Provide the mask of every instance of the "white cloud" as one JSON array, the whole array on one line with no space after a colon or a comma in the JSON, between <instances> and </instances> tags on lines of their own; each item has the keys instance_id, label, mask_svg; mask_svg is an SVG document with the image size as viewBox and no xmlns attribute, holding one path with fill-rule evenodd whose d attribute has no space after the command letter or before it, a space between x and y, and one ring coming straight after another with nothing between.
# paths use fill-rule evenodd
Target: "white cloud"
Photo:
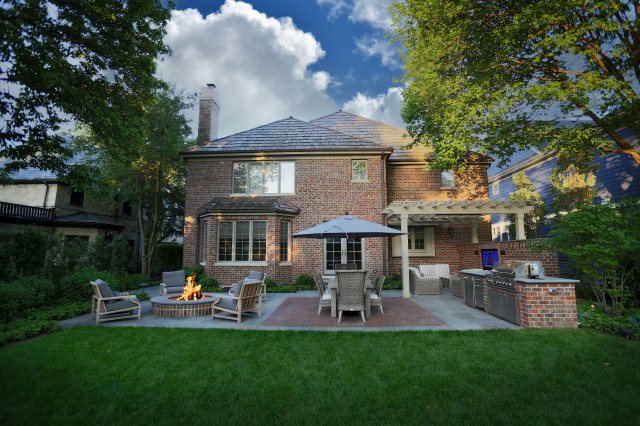
<instances>
[{"instance_id":1,"label":"white cloud","mask_svg":"<svg viewBox=\"0 0 640 426\"><path fill-rule=\"evenodd\" d=\"M402 87L393 87L388 89L387 94L380 94L375 97L370 97L360 93L356 94L353 98L344 104L342 108L346 111L380 122L402 128L407 127L402 121L400 112L402 105Z\"/></svg>"},{"instance_id":2,"label":"white cloud","mask_svg":"<svg viewBox=\"0 0 640 426\"><path fill-rule=\"evenodd\" d=\"M386 31L390 29L392 20L391 15L388 9L395 0L317 0L318 4L323 5L327 5L330 9L330 17L334 18L345 12L348 14L348 18L353 22L369 23L374 28Z\"/></svg>"},{"instance_id":3,"label":"white cloud","mask_svg":"<svg viewBox=\"0 0 640 426\"><path fill-rule=\"evenodd\" d=\"M206 83L215 83L220 97L221 108L219 137L248 129L293 115L304 120L313 119L336 110L338 105L324 92L331 81L331 76L325 71L312 72L309 68L326 54L313 35L298 29L290 18L275 19L257 11L249 4L239 1L227 0L218 12L204 17L195 9L173 11L165 41L173 50L173 56L166 59L158 65L158 72L161 77L190 92L198 92ZM194 108L193 117L197 117L197 108Z\"/></svg>"},{"instance_id":4,"label":"white cloud","mask_svg":"<svg viewBox=\"0 0 640 426\"><path fill-rule=\"evenodd\" d=\"M395 68L401 67L398 51L391 44L390 40L383 36L391 30L392 19L389 9L394 0L317 0L318 4L328 6L329 8L329 18L332 19L344 13L346 13L350 21L356 23L367 23L372 27L373 33L364 36L356 40L356 47L367 57L379 55L383 66Z\"/></svg>"},{"instance_id":5,"label":"white cloud","mask_svg":"<svg viewBox=\"0 0 640 426\"><path fill-rule=\"evenodd\" d=\"M399 60L399 55L397 50L392 46L388 40L378 38L370 35L366 35L356 40L356 47L368 57L379 55L381 58L382 65L394 68L402 68L402 64Z\"/></svg>"}]
</instances>

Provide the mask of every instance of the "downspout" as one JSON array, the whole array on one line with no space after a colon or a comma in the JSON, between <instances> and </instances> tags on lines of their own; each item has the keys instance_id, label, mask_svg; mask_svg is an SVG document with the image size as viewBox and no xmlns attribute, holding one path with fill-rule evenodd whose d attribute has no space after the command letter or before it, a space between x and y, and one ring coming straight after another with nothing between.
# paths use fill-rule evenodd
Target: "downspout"
<instances>
[{"instance_id":1,"label":"downspout","mask_svg":"<svg viewBox=\"0 0 640 426\"><path fill-rule=\"evenodd\" d=\"M43 208L46 208L47 206L47 201L49 189L49 185L46 181L44 182L45 186L45 192L43 204Z\"/></svg>"},{"instance_id":2,"label":"downspout","mask_svg":"<svg viewBox=\"0 0 640 426\"><path fill-rule=\"evenodd\" d=\"M386 209L386 195L385 174L386 166L385 155L384 152L381 156L381 192L382 210ZM388 238L385 238L382 245L383 251L382 261L383 259L383 273L386 277L387 273L387 268ZM382 225L387 225L386 217L386 213L381 213Z\"/></svg>"}]
</instances>

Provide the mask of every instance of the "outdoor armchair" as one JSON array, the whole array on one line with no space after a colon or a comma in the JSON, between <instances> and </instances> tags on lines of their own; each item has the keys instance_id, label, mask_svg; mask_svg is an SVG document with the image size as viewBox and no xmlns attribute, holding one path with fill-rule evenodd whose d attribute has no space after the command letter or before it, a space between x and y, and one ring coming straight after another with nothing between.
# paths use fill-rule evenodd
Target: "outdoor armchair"
<instances>
[{"instance_id":1,"label":"outdoor armchair","mask_svg":"<svg viewBox=\"0 0 640 426\"><path fill-rule=\"evenodd\" d=\"M128 293L122 293L114 292L106 282L98 278L95 282L91 282L94 292L92 299L91 318L96 318L96 325L103 322L121 319L129 319L136 316L135 312L137 309L137 319L140 319L141 313L141 304L135 296Z\"/></svg>"},{"instance_id":2,"label":"outdoor armchair","mask_svg":"<svg viewBox=\"0 0 640 426\"><path fill-rule=\"evenodd\" d=\"M365 316L365 288L367 273L366 271L340 270L336 270L337 286L338 298L337 296L338 324L341 320L343 311L360 311L362 317L363 323L366 323Z\"/></svg>"},{"instance_id":3,"label":"outdoor armchair","mask_svg":"<svg viewBox=\"0 0 640 426\"><path fill-rule=\"evenodd\" d=\"M424 294L435 295L440 294L440 280L438 276L423 276L418 269L409 266L409 273L410 289L411 293L416 294Z\"/></svg>"},{"instance_id":4,"label":"outdoor armchair","mask_svg":"<svg viewBox=\"0 0 640 426\"><path fill-rule=\"evenodd\" d=\"M318 315L320 315L322 307L331 307L331 293L325 289L324 282L320 275L314 277L316 284L318 292L319 298L319 304Z\"/></svg>"},{"instance_id":5,"label":"outdoor armchair","mask_svg":"<svg viewBox=\"0 0 640 426\"><path fill-rule=\"evenodd\" d=\"M385 278L386 277L382 275L377 275L374 279L372 283L374 287L375 291L370 294L370 306L372 307L377 306L382 314L384 314L382 304L382 288Z\"/></svg>"},{"instance_id":6,"label":"outdoor armchair","mask_svg":"<svg viewBox=\"0 0 640 426\"><path fill-rule=\"evenodd\" d=\"M163 295L177 293L182 293L186 284L186 278L184 270L177 270L179 271L163 272L162 275L162 281L160 284L160 295Z\"/></svg>"},{"instance_id":7,"label":"outdoor armchair","mask_svg":"<svg viewBox=\"0 0 640 426\"><path fill-rule=\"evenodd\" d=\"M261 288L261 283L258 281L240 283L236 288L238 292L238 296L219 296L217 300L212 303L212 318L217 318L235 320L240 323L242 319L242 314L256 314L261 318L261 305L262 301Z\"/></svg>"},{"instance_id":8,"label":"outdoor armchair","mask_svg":"<svg viewBox=\"0 0 640 426\"><path fill-rule=\"evenodd\" d=\"M229 291L229 296L235 296L237 290L242 283L252 282L256 282L256 281L261 283L261 293L264 303L267 299L266 294L266 284L264 283L266 276L265 272L262 272L251 270L246 278L238 282L236 286L231 288Z\"/></svg>"}]
</instances>

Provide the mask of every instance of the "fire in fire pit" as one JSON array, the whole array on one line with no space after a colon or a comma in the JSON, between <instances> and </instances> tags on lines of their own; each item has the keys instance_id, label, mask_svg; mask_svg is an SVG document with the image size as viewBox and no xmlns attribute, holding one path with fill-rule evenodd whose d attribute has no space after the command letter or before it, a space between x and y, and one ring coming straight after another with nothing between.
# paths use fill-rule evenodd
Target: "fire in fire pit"
<instances>
[{"instance_id":1,"label":"fire in fire pit","mask_svg":"<svg viewBox=\"0 0 640 426\"><path fill-rule=\"evenodd\" d=\"M187 278L187 284L183 289L183 293L180 297L174 298L170 298L176 300L197 300L207 297L201 294L201 285L195 285L195 274L192 276Z\"/></svg>"}]
</instances>

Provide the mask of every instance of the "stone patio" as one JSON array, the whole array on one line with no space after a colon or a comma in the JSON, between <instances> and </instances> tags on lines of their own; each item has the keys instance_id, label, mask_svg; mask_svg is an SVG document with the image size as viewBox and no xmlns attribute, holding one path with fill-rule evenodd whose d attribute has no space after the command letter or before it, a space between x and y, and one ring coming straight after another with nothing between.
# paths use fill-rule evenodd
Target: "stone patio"
<instances>
[{"instance_id":1,"label":"stone patio","mask_svg":"<svg viewBox=\"0 0 640 426\"><path fill-rule=\"evenodd\" d=\"M142 315L140 320L132 319L108 322L100 325L106 327L159 327L182 328L213 328L267 330L285 330L376 331L458 330L503 329L518 329L519 327L477 309L466 306L461 299L445 291L440 295L412 295L411 299L403 299L401 290L383 291L383 303L384 315L376 308L372 308L371 317L367 319L367 324L363 324L359 314L345 313L339 325L336 318L330 318L330 308L324 308L318 317L317 291L305 291L294 293L268 293L266 302L262 304L262 318L246 314L240 324L233 321L213 319L209 316L189 318L165 318L152 315L151 301L142 302ZM64 329L77 325L96 325L90 314L59 322ZM159 293L158 287L152 287L145 291L153 297Z\"/></svg>"}]
</instances>

